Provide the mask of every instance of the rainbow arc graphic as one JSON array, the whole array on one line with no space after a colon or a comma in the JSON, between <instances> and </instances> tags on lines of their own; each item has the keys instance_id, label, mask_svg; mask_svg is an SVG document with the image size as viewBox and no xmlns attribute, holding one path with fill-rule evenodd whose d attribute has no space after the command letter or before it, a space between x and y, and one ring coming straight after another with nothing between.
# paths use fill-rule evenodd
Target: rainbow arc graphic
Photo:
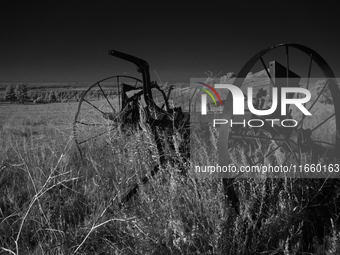
<instances>
[{"instance_id":1,"label":"rainbow arc graphic","mask_svg":"<svg viewBox=\"0 0 340 255\"><path fill-rule=\"evenodd\" d=\"M207 113L207 99L206 94L202 94L201 97L201 113L202 115L206 115ZM207 84L200 82L196 82L203 85L210 89L210 90L214 92L214 93L217 97L218 98L221 105L222 107L223 105L221 99L219 95L215 89L211 86ZM207 93L213 100L215 104L216 107L217 105L216 101L215 99L211 92L204 88L198 87L196 87Z\"/></svg>"}]
</instances>

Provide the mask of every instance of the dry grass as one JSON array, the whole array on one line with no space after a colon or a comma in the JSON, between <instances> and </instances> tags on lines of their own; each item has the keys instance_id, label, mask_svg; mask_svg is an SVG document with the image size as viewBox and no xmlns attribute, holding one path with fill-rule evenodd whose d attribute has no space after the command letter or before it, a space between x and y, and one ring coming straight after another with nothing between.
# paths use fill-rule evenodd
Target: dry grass
<instances>
[{"instance_id":1,"label":"dry grass","mask_svg":"<svg viewBox=\"0 0 340 255\"><path fill-rule=\"evenodd\" d=\"M157 164L159 159L153 138L148 128L126 134L119 132L109 135L104 140L95 140L87 143L85 161L81 161L72 141L71 125L77 103L42 105L1 105L0 144L0 254L187 254L287 254L294 251L303 251L306 247L306 242L313 243L315 254L339 254L338 207L339 184L336 180L332 181L305 179L236 179L235 188L240 200L240 215L236 214L224 196L222 184L219 179L199 176L189 173L187 177L178 174L178 169L190 167L174 152L167 148L167 156L172 159L148 184L142 185L136 198L123 208L119 208L118 203L125 193ZM233 163L246 164L244 147L236 147L230 152ZM217 147L217 139L211 139L211 151L201 151L202 161L215 163L217 159L209 156ZM271 160L282 162L285 154L279 150Z\"/></svg>"}]
</instances>

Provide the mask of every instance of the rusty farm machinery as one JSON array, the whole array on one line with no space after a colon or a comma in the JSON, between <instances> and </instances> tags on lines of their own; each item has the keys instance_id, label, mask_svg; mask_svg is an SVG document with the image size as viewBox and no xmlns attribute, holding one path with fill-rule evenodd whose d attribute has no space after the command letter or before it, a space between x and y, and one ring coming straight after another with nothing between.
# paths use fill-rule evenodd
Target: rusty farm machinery
<instances>
[{"instance_id":1,"label":"rusty farm machinery","mask_svg":"<svg viewBox=\"0 0 340 255\"><path fill-rule=\"evenodd\" d=\"M300 87L303 76L305 89L313 91L310 102L303 104L312 113L312 117L304 115L292 105L287 104L285 114L281 115L281 98L277 99L277 109L269 115L272 122L265 121L265 117L256 115L246 110L243 116L233 116L233 100L232 93L224 93L219 90L224 105L217 110L212 109L205 115L198 114L196 104L199 93L193 88L189 94L189 108L178 105L170 104L171 91L179 88L168 86L165 90L155 82L151 81L148 64L145 60L113 50L109 51L109 55L128 61L136 65L141 78L123 75L118 75L107 78L95 83L86 90L81 97L74 121L73 129L76 146L83 158L86 153L86 144L90 141L104 137L117 128L138 128L141 122L150 126L158 152L159 162L152 170L150 175L153 176L166 165L169 160L165 155L163 145L160 138L160 133L165 131L171 134L178 132L185 138L180 150L183 161L190 161L190 130L194 122L205 123L205 126L212 126L212 118L237 121L242 118L245 124L252 120L252 125L219 125L217 129L219 134L218 143L218 165L227 166L231 163L230 154L235 147L243 147L248 148L245 153L248 165L256 165L265 164L265 160L270 157L279 149L285 151L285 157L283 165L290 161L299 167L307 162L322 163L339 163L340 153L340 90L333 71L323 58L315 51L305 46L292 43L282 43L261 51L252 57L235 77L227 81L244 91L249 87L253 88L258 109L262 108L273 101L271 97L273 88ZM239 212L239 203L237 195L233 187L234 176L222 176L225 195L229 198L235 210ZM137 183L120 202L123 204L130 200L139 188ZM288 93L287 98L291 99L300 97L299 93ZM312 82L315 77L319 78L318 86L311 86ZM118 90L118 96L113 96L110 89ZM141 107L145 113L144 118L140 117ZM148 182L148 177L144 177L140 183ZM264 148L267 143L275 144L273 146Z\"/></svg>"}]
</instances>

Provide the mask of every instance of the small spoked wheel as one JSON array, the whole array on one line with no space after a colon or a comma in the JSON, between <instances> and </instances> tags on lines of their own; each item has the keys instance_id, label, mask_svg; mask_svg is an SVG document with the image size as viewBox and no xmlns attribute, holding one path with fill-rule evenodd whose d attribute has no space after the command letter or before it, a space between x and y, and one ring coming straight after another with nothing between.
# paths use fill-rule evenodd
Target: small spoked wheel
<instances>
[{"instance_id":1,"label":"small spoked wheel","mask_svg":"<svg viewBox=\"0 0 340 255\"><path fill-rule=\"evenodd\" d=\"M117 75L99 81L90 86L81 96L73 124L73 134L76 145L81 155L83 155L85 147L94 143L99 143L107 141L117 132L117 127L124 121L123 118L126 118L126 110L129 106L125 104L125 93L123 93L123 88L130 88L130 90L142 90L142 81L139 79L131 76Z\"/></svg>"}]
</instances>

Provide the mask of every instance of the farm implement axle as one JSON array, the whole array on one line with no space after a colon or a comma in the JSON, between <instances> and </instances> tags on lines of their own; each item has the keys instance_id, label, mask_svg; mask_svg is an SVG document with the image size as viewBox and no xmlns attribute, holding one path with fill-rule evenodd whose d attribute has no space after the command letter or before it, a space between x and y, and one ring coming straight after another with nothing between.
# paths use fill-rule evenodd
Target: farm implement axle
<instances>
[{"instance_id":1,"label":"farm implement axle","mask_svg":"<svg viewBox=\"0 0 340 255\"><path fill-rule=\"evenodd\" d=\"M266 117L250 113L247 109L243 115L233 115L233 94L219 91L223 104L222 109L215 109L211 101L207 103L210 110L207 115L203 115L197 110L199 96L196 88L186 88L189 104L189 108L171 103L175 98L171 96L172 91L185 91L176 86L162 87L150 79L149 65L145 60L113 50L109 51L109 55L131 62L137 66L137 71L142 75L141 79L130 76L118 75L101 80L87 89L80 100L73 127L75 143L82 158L86 158L86 143L108 136L116 129L134 129L149 126L157 149L158 161L148 177L142 178L141 185L146 182L169 163L179 167L183 175L187 174L187 163L195 161L191 137L195 135L195 127L206 129L213 128L218 131L218 165L227 167L232 161L230 156L241 147L248 165L262 165L280 149L285 155L283 165L290 161L297 165L314 162L338 162L340 146L340 91L333 72L324 59L317 53L306 46L290 43L284 43L262 50L248 61L235 78L228 79L224 82L232 84L244 92L251 86L253 92L254 106L257 110L269 109L272 102L273 89L278 90L276 110ZM306 116L292 104L282 105L281 89L299 87L312 92L311 100L302 104L312 115ZM232 204L236 212L239 212L239 200L234 188L234 176L222 176L224 192ZM163 140L164 132L171 150L179 152L181 159L175 162L166 155ZM121 201L121 205L129 201L137 192L139 185L135 184ZM289 100L300 99L300 93L286 93ZM178 133L183 138L178 147L172 137ZM269 67L263 58L268 55L279 60L269 62ZM327 107L325 114L320 114L320 107ZM245 124L230 125L230 123L241 122ZM307 74L302 79L298 72ZM277 61L285 61L285 66ZM312 69L316 73L312 76Z\"/></svg>"}]
</instances>

